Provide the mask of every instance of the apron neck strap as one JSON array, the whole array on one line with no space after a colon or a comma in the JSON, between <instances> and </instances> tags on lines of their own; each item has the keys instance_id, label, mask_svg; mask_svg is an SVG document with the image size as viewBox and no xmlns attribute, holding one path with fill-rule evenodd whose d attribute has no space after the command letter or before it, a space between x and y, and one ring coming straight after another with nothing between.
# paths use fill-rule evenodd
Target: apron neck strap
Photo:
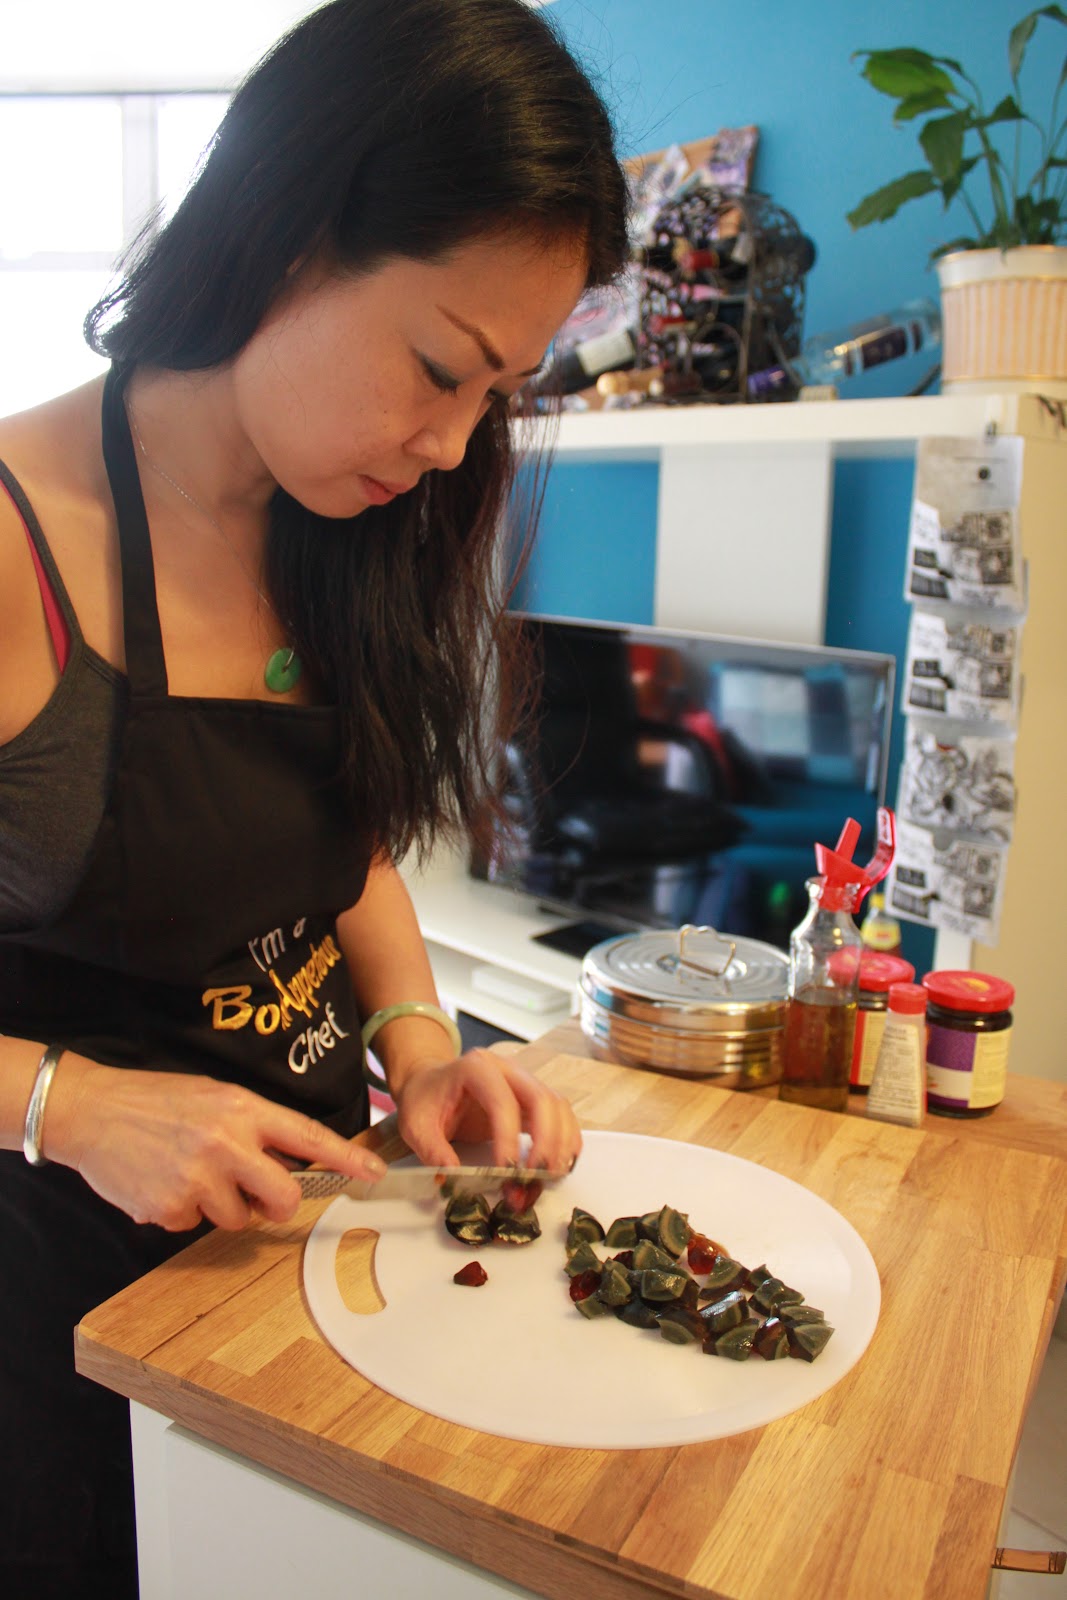
<instances>
[{"instance_id":1,"label":"apron neck strap","mask_svg":"<svg viewBox=\"0 0 1067 1600\"><path fill-rule=\"evenodd\" d=\"M102 410L102 440L104 461L116 510L120 546L124 637L127 675L132 699L166 698L169 688L158 612L151 539L132 436L124 404L124 390L130 371L113 364L105 381Z\"/></svg>"}]
</instances>

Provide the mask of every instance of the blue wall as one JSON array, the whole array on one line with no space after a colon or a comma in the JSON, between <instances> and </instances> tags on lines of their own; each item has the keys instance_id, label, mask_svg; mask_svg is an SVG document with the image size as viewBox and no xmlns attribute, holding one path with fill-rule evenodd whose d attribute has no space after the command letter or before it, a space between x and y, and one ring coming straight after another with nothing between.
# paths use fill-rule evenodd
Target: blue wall
<instances>
[{"instance_id":1,"label":"blue wall","mask_svg":"<svg viewBox=\"0 0 1067 1600\"><path fill-rule=\"evenodd\" d=\"M1008 30L1029 8L1026 0L899 0L891 7L878 0L757 0L731 7L705 0L676 0L657 6L646 0L560 0L550 9L570 45L591 70L613 111L623 157L700 137L722 127L755 123L761 131L754 185L793 213L818 246L819 258L808 279L808 331L833 328L923 294L936 295L936 279L925 263L933 247L968 230L966 214L958 205L950 212L948 232L936 196L909 205L890 222L852 233L844 214L873 189L921 164L914 123L893 127L893 102L869 87L850 57L855 50L908 45L957 59L978 83L989 107L1010 90L1006 56ZM1044 114L1067 46L1067 30L1042 19L1030 47L1023 79L1024 95ZM893 370L892 394L906 389L903 363Z\"/></svg>"},{"instance_id":2,"label":"blue wall","mask_svg":"<svg viewBox=\"0 0 1067 1600\"><path fill-rule=\"evenodd\" d=\"M869 87L850 57L855 50L910 45L959 60L980 86L989 108L1011 89L1006 60L1008 32L1027 8L1024 0L902 0L890 9L875 0L757 0L732 8L695 0L654 7L645 0L558 0L551 10L566 39L593 74L612 111L623 157L700 137L723 127L757 123L761 137L753 185L790 211L816 243L819 257L807 280L806 333L828 331L925 295L937 300L937 280L927 260L938 243L969 230L967 216L958 205L945 217L936 196L909 205L890 222L853 233L844 217L870 191L921 164L915 124L893 127L892 102ZM535 611L634 622L652 621L657 483L654 465L582 466L561 462L550 472L539 539L517 603ZM848 461L836 468L826 628L827 643L903 653L908 615L902 592L913 467L902 461ZM1024 104L1045 115L1067 43L1067 31L1042 20L1030 48L1023 79ZM888 365L842 390L850 398L906 393L925 375L932 361L922 355ZM905 930L905 954L927 967L933 943L923 929ZM903 723L895 718L889 798L893 799Z\"/></svg>"},{"instance_id":3,"label":"blue wall","mask_svg":"<svg viewBox=\"0 0 1067 1600\"><path fill-rule=\"evenodd\" d=\"M678 0L658 8L643 0L558 0L551 11L569 43L591 71L613 112L622 156L700 137L723 126L756 123L761 130L754 184L792 212L817 245L818 259L808 276L805 327L809 334L828 331L925 295L937 300L937 277L927 263L934 246L968 229L968 218L958 204L945 216L936 196L907 205L891 222L852 232L844 214L873 189L921 164L915 124L893 127L892 102L869 87L850 56L857 49L912 45L960 60L992 104L1010 89L1006 60L1007 33L1025 10L1025 0L902 0L891 11L874 0L824 0L820 7L793 0L757 0L730 10L706 0ZM559 466L550 478L540 539L518 602L531 609L628 621L652 619L657 472L653 466ZM889 627L895 637L903 627L902 583L907 517L895 495L879 510L863 503L876 493L876 477L852 469L837 473L827 641L880 649L881 630L866 631L871 609L843 603L835 584L844 572L853 592L864 584L899 612ZM1042 20L1029 49L1023 80L1024 101L1044 116L1067 42L1067 31ZM931 357L920 354L851 381L843 392L851 398L908 393L928 372Z\"/></svg>"}]
</instances>

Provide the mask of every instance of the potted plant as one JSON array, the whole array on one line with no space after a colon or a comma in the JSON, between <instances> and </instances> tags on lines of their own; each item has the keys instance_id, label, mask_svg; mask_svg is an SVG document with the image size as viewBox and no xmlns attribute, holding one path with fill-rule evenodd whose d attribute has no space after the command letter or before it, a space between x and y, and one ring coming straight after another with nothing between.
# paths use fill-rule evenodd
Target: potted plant
<instances>
[{"instance_id":1,"label":"potted plant","mask_svg":"<svg viewBox=\"0 0 1067 1600\"><path fill-rule=\"evenodd\" d=\"M978 86L958 61L912 48L859 51L863 75L876 89L897 101L894 120L898 125L923 118L917 134L926 163L867 196L846 218L854 229L890 219L907 202L938 192L945 210L968 216L968 232L952 237L934 252L943 297L943 386L1032 390L1067 395L1067 159L1067 118L1060 115L1060 96L1067 79L1067 62L1059 75L1045 121L1024 108L1020 77L1027 47L1041 18L1067 27L1067 11L1052 3L1027 13L1011 30L1007 46L1011 90L988 110Z\"/></svg>"}]
</instances>

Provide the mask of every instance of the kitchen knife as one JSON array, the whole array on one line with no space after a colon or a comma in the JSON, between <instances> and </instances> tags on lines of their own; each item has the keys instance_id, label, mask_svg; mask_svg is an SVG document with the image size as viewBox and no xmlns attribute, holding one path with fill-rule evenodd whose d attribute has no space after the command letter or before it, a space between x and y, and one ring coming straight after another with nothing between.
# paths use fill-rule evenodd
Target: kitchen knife
<instances>
[{"instance_id":1,"label":"kitchen knife","mask_svg":"<svg viewBox=\"0 0 1067 1600\"><path fill-rule=\"evenodd\" d=\"M351 1179L343 1173L320 1168L294 1172L305 1199L332 1197L342 1193L357 1200L431 1197L438 1193L446 1199L450 1191L444 1185L451 1184L451 1192L467 1192L499 1187L508 1182L527 1184L536 1182L546 1187L558 1182L568 1174L540 1169L525 1169L512 1167L474 1166L433 1167L396 1165L388 1168L385 1175L377 1181Z\"/></svg>"}]
</instances>

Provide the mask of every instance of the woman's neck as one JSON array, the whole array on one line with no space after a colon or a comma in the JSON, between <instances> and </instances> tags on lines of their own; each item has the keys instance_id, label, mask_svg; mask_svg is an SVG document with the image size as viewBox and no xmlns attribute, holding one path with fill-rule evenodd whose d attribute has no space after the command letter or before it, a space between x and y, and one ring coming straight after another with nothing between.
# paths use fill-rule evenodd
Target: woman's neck
<instances>
[{"instance_id":1,"label":"woman's neck","mask_svg":"<svg viewBox=\"0 0 1067 1600\"><path fill-rule=\"evenodd\" d=\"M259 559L267 523L267 508L276 486L240 425L227 367L188 373L149 368L135 370L126 388L126 406L139 456L154 474L207 518L224 529L227 537L251 559Z\"/></svg>"}]
</instances>

